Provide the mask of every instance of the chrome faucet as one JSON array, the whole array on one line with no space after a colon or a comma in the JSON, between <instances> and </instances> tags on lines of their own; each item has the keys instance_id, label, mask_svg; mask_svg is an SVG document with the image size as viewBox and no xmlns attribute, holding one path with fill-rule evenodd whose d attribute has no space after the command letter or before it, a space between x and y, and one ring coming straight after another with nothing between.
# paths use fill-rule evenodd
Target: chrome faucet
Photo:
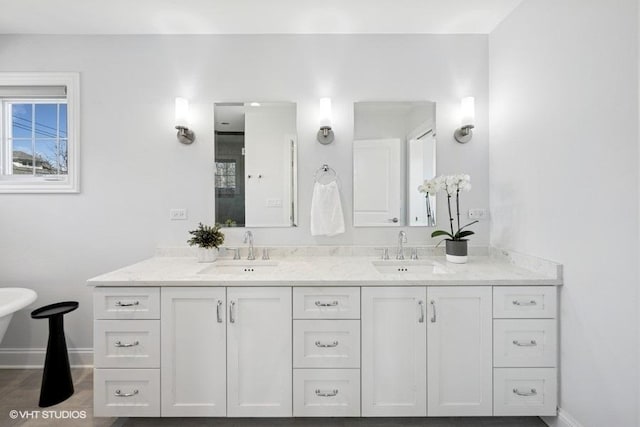
<instances>
[{"instance_id":1,"label":"chrome faucet","mask_svg":"<svg viewBox=\"0 0 640 427\"><path fill-rule=\"evenodd\" d=\"M246 231L245 236L244 234L244 239L243 243L248 243L249 245L247 260L255 260L253 241L253 235L251 231Z\"/></svg>"},{"instance_id":2,"label":"chrome faucet","mask_svg":"<svg viewBox=\"0 0 640 427\"><path fill-rule=\"evenodd\" d=\"M396 257L397 260L404 260L404 248L403 244L408 242L407 241L407 237L405 231L400 231L398 237L398 245Z\"/></svg>"}]
</instances>

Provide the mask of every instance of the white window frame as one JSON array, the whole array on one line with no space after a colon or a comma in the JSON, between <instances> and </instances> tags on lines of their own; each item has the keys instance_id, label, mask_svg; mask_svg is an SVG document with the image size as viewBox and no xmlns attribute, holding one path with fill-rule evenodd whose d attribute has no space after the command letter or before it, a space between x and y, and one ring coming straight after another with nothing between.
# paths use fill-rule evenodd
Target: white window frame
<instances>
[{"instance_id":1,"label":"white window frame","mask_svg":"<svg viewBox=\"0 0 640 427\"><path fill-rule=\"evenodd\" d=\"M66 86L67 120L67 138L68 162L66 175L46 176L32 176L5 174L0 175L0 193L79 193L80 151L79 142L80 128L79 109L80 111L79 73L71 72L0 72L0 86ZM2 151L2 160L3 166L12 162L6 160L9 130L8 126L10 122L7 117L0 115L0 144ZM6 101L14 101L12 98Z\"/></svg>"}]
</instances>

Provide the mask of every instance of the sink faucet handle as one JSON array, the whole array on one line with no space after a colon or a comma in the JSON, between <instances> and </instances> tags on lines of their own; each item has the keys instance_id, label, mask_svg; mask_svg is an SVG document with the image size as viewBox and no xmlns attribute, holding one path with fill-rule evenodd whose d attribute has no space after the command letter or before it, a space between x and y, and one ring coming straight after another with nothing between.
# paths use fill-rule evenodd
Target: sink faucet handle
<instances>
[{"instance_id":1,"label":"sink faucet handle","mask_svg":"<svg viewBox=\"0 0 640 427\"><path fill-rule=\"evenodd\" d=\"M262 253L262 260L270 260L269 253L269 249L267 248L263 248Z\"/></svg>"},{"instance_id":2,"label":"sink faucet handle","mask_svg":"<svg viewBox=\"0 0 640 427\"><path fill-rule=\"evenodd\" d=\"M382 251L381 259L384 260L389 260L389 249L384 247L374 248Z\"/></svg>"},{"instance_id":3,"label":"sink faucet handle","mask_svg":"<svg viewBox=\"0 0 640 427\"><path fill-rule=\"evenodd\" d=\"M411 260L418 260L418 248L414 247L411 251Z\"/></svg>"},{"instance_id":4,"label":"sink faucet handle","mask_svg":"<svg viewBox=\"0 0 640 427\"><path fill-rule=\"evenodd\" d=\"M233 260L240 260L241 258L240 252L240 248L233 248L234 252Z\"/></svg>"}]
</instances>

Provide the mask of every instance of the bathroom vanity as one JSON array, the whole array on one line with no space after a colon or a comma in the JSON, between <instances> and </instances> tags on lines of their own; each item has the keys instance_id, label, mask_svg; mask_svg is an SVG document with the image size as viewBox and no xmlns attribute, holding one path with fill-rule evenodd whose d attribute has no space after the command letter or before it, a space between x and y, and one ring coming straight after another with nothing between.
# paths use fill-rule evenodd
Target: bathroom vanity
<instances>
[{"instance_id":1,"label":"bathroom vanity","mask_svg":"<svg viewBox=\"0 0 640 427\"><path fill-rule=\"evenodd\" d=\"M490 256L473 256L467 265L447 264L442 257L424 257L417 261L382 261L370 256L286 256L273 261L220 260L211 264L198 264L194 258L159 256L88 281L94 289L94 411L96 416L162 417L314 417L555 415L557 398L557 286L563 284L560 265L493 250Z\"/></svg>"}]
</instances>

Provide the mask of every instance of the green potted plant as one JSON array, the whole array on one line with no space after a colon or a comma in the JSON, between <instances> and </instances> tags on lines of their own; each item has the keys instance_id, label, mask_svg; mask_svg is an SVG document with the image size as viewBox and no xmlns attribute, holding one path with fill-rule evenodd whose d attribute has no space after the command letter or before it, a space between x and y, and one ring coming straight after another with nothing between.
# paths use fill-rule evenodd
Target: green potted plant
<instances>
[{"instance_id":1,"label":"green potted plant","mask_svg":"<svg viewBox=\"0 0 640 427\"><path fill-rule=\"evenodd\" d=\"M220 229L220 225L216 223L213 227L199 223L198 228L189 232L193 237L186 242L191 246L198 246L198 262L214 262L217 258L219 246L223 244L225 238L224 234Z\"/></svg>"},{"instance_id":2,"label":"green potted plant","mask_svg":"<svg viewBox=\"0 0 640 427\"><path fill-rule=\"evenodd\" d=\"M230 218L226 220L224 224L225 224L226 227L236 227L237 224L236 221Z\"/></svg>"},{"instance_id":3,"label":"green potted plant","mask_svg":"<svg viewBox=\"0 0 640 427\"><path fill-rule=\"evenodd\" d=\"M473 235L473 231L464 229L478 222L477 220L461 226L460 221L460 205L459 200L461 191L468 191L471 189L470 176L465 174L458 175L440 176L425 182L419 191L428 190L428 194L434 194L439 191L445 191L447 195L447 202L450 226L450 230L437 230L431 233L431 237L446 236L445 240L445 251L447 261L454 263L466 263L468 259L468 241L466 237ZM455 197L457 224L454 230L454 220L451 205L452 197Z\"/></svg>"}]
</instances>

